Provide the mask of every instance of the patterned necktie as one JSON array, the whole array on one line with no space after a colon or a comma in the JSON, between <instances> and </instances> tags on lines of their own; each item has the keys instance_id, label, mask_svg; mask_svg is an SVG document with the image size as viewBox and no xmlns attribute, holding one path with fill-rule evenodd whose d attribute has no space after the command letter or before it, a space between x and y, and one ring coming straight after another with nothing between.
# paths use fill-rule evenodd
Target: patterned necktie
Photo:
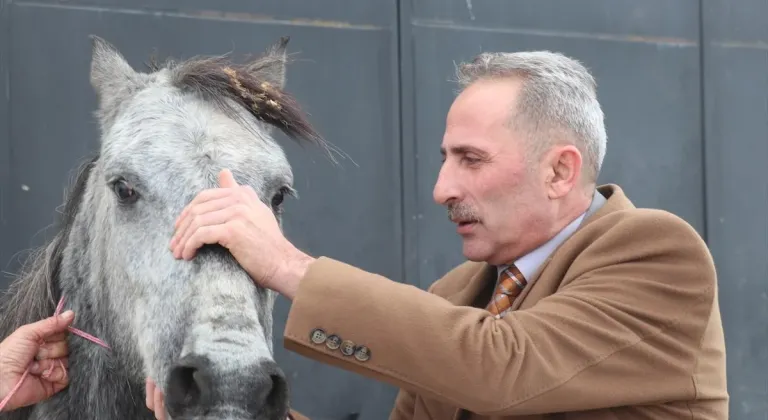
<instances>
[{"instance_id":1,"label":"patterned necktie","mask_svg":"<svg viewBox=\"0 0 768 420\"><path fill-rule=\"evenodd\" d=\"M514 298L520 294L527 284L527 282L522 274L516 266L512 264L501 273L498 285L490 302L486 309L496 316L496 318L500 318L509 311L512 306Z\"/></svg>"}]
</instances>

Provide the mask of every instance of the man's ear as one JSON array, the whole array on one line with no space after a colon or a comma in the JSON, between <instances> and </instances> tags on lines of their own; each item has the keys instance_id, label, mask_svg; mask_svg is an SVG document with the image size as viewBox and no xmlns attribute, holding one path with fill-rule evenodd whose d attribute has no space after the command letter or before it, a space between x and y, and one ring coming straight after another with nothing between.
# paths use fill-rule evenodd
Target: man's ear
<instances>
[{"instance_id":1,"label":"man's ear","mask_svg":"<svg viewBox=\"0 0 768 420\"><path fill-rule=\"evenodd\" d=\"M566 195L580 182L582 165L582 158L581 153L575 145L568 144L566 145L558 145L552 148L545 156L545 162L547 166L547 192L550 199L557 199Z\"/></svg>"},{"instance_id":2,"label":"man's ear","mask_svg":"<svg viewBox=\"0 0 768 420\"><path fill-rule=\"evenodd\" d=\"M92 47L92 55L90 71L90 82L97 96L99 109L98 113L103 124L109 121L114 115L119 104L133 93L140 85L140 74L134 70L114 46L96 35L91 35Z\"/></svg>"},{"instance_id":3,"label":"man's ear","mask_svg":"<svg viewBox=\"0 0 768 420\"><path fill-rule=\"evenodd\" d=\"M279 41L268 48L265 54L249 63L246 67L248 73L259 79L267 82L278 89L283 89L286 83L287 47L290 37L281 37Z\"/></svg>"}]
</instances>

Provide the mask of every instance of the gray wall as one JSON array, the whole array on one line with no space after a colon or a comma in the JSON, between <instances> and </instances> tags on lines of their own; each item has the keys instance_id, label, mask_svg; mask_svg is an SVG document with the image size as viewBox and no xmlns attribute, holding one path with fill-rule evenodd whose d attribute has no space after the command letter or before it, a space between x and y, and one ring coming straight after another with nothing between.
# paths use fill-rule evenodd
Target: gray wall
<instances>
[{"instance_id":1,"label":"gray wall","mask_svg":"<svg viewBox=\"0 0 768 420\"><path fill-rule=\"evenodd\" d=\"M437 172L444 117L452 98L453 64L484 50L552 49L582 59L595 72L607 117L609 148L601 181L619 183L638 206L664 208L688 220L709 242L720 275L720 298L726 331L731 412L733 419L768 419L768 187L763 168L768 157L768 4L759 0L740 0L738 9L728 0L673 2L666 0L537 0L307 1L291 0L222 2L218 4L200 1L138 0L0 1L0 268L14 272L20 253L50 238L50 227L74 165L97 146L97 130L91 113L96 103L88 83L89 33L97 34L114 43L137 68L153 53L183 57L204 54L260 52L281 35L291 35L290 51L301 53L289 71L288 87L306 107L320 131L355 160L336 168L314 151L286 143L302 199L288 202L287 234L302 247L423 288L461 260L460 244L440 208L431 201L431 190ZM357 412L362 419L386 419L396 390L286 352L277 341L278 359L291 378L296 408L316 419L340 419ZM281 299L277 311L278 331L282 331L289 306Z\"/></svg>"}]
</instances>

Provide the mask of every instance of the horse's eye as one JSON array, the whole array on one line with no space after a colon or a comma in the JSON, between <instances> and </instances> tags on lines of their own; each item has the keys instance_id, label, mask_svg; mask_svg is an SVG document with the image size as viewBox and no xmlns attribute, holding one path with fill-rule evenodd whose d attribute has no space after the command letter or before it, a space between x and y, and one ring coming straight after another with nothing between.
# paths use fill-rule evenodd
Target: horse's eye
<instances>
[{"instance_id":1,"label":"horse's eye","mask_svg":"<svg viewBox=\"0 0 768 420\"><path fill-rule=\"evenodd\" d=\"M284 196L285 194L284 190L281 189L272 197L271 204L273 208L276 208L280 206L284 200Z\"/></svg>"},{"instance_id":2,"label":"horse's eye","mask_svg":"<svg viewBox=\"0 0 768 420\"><path fill-rule=\"evenodd\" d=\"M295 195L293 189L289 187L281 187L278 191L271 199L271 203L273 210L277 210L283 202L286 195Z\"/></svg>"},{"instance_id":3,"label":"horse's eye","mask_svg":"<svg viewBox=\"0 0 768 420\"><path fill-rule=\"evenodd\" d=\"M112 187L114 192L118 198L122 203L130 203L135 202L138 197L138 195L134 189L130 185L127 181L123 179L119 179L113 183Z\"/></svg>"}]
</instances>

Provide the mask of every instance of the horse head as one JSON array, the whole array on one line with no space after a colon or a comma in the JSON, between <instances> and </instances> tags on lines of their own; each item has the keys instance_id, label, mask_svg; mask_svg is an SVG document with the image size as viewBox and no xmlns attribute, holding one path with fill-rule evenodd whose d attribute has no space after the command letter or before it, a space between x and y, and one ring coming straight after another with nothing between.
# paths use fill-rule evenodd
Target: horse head
<instances>
[{"instance_id":1,"label":"horse head","mask_svg":"<svg viewBox=\"0 0 768 420\"><path fill-rule=\"evenodd\" d=\"M108 342L109 350L71 335L69 363L70 387L45 402L9 415L21 419L119 419L155 418L144 405L144 378L150 376L165 393L168 413L174 419L285 419L288 408L288 387L283 373L274 361L272 345L272 314L275 294L257 286L223 246L204 246L190 262L174 258L169 248L175 219L198 192L217 186L217 175L222 168L230 169L240 184L250 186L263 202L269 204L280 222L284 196L292 194L292 169L274 135L275 128L300 141L326 146L290 95L285 92L286 37L261 56L242 65L235 64L224 57L201 57L155 66L147 73L135 71L112 45L94 36L90 80L96 93L101 141L97 156L85 165L67 199L61 228L54 240L32 258L12 287L3 308L0 337L10 333L15 327L52 315L56 302L64 295L67 308L76 311L75 326Z\"/></svg>"}]
</instances>

